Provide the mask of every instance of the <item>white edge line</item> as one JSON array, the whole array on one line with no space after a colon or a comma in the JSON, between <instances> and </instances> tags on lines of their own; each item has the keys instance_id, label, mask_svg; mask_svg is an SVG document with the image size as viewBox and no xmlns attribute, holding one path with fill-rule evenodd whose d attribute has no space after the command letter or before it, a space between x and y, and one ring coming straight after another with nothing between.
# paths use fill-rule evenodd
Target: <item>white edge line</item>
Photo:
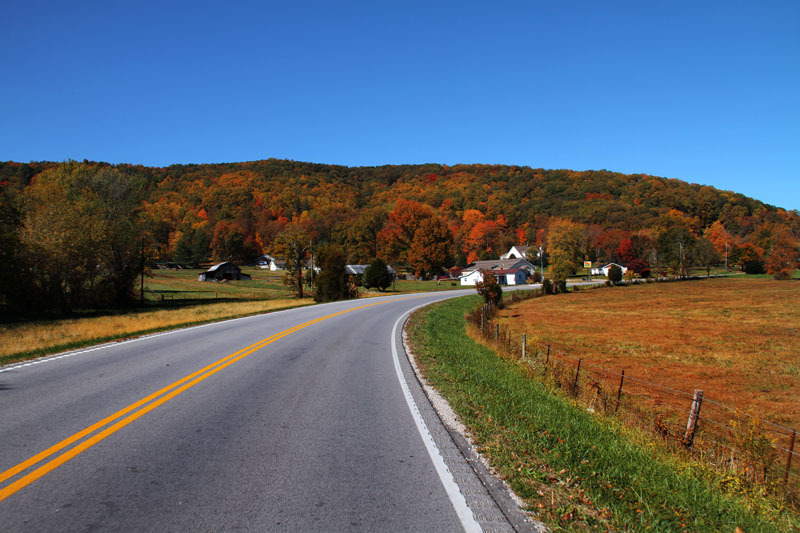
<instances>
[{"instance_id":1,"label":"white edge line","mask_svg":"<svg viewBox=\"0 0 800 533\"><path fill-rule=\"evenodd\" d=\"M391 336L391 344L394 367L405 399L420 435L441 481L459 519L464 530L469 533L483 531L467 504L465 499L441 455L433 439L411 394L400 365L396 339L398 325L403 321L408 314L428 304L424 304L413 308L403 314L394 324Z\"/></svg>"},{"instance_id":2,"label":"white edge line","mask_svg":"<svg viewBox=\"0 0 800 533\"><path fill-rule=\"evenodd\" d=\"M162 336L170 335L196 329L214 326L230 322L252 319L269 315L275 315L281 313L287 313L308 308L318 308L342 303L342 301L319 304L303 305L289 309L284 309L241 317L226 319L193 326L186 326L150 334L145 334L118 341L111 341L82 349L78 349L45 356L20 363L12 363L6 366L0 366L0 373L6 372L74 356L125 344L146 340ZM374 297L373 299L381 298L390 301L394 298L405 298L406 294L381 297Z\"/></svg>"}]
</instances>

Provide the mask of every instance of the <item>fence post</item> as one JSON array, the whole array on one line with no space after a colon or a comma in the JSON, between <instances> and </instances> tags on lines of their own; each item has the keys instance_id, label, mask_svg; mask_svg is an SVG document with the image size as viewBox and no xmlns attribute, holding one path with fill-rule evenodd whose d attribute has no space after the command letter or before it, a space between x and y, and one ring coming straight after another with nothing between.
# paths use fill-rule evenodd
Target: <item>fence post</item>
<instances>
[{"instance_id":1,"label":"fence post","mask_svg":"<svg viewBox=\"0 0 800 533\"><path fill-rule=\"evenodd\" d=\"M625 370L623 368L621 375L620 383L619 385L617 399L616 405L615 412L618 411L620 403L622 389L623 387L624 378L625 374Z\"/></svg>"},{"instance_id":2,"label":"fence post","mask_svg":"<svg viewBox=\"0 0 800 533\"><path fill-rule=\"evenodd\" d=\"M698 422L703 396L703 391L696 388L693 399L687 424L686 432L683 441L684 446L688 449L692 448L697 426L697 420Z\"/></svg>"},{"instance_id":3,"label":"fence post","mask_svg":"<svg viewBox=\"0 0 800 533\"><path fill-rule=\"evenodd\" d=\"M547 353L546 358L545 365L546 367L549 362L550 352L550 345L548 345L547 348Z\"/></svg>"},{"instance_id":4,"label":"fence post","mask_svg":"<svg viewBox=\"0 0 800 533\"><path fill-rule=\"evenodd\" d=\"M522 358L525 359L526 357L526 335L524 332L522 335Z\"/></svg>"},{"instance_id":5,"label":"fence post","mask_svg":"<svg viewBox=\"0 0 800 533\"><path fill-rule=\"evenodd\" d=\"M575 389L577 396L578 390L578 384L579 374L581 366L582 360L583 359L579 358L578 361L576 372L573 385Z\"/></svg>"},{"instance_id":6,"label":"fence post","mask_svg":"<svg viewBox=\"0 0 800 533\"><path fill-rule=\"evenodd\" d=\"M495 326L495 339L496 341L499 340L500 332L499 328L499 323L496 323Z\"/></svg>"},{"instance_id":7,"label":"fence post","mask_svg":"<svg viewBox=\"0 0 800 533\"><path fill-rule=\"evenodd\" d=\"M484 304L481 308L481 334L485 336L486 324L486 304Z\"/></svg>"},{"instance_id":8,"label":"fence post","mask_svg":"<svg viewBox=\"0 0 800 533\"><path fill-rule=\"evenodd\" d=\"M796 430L793 430L792 433L790 443L785 470L784 477L784 489L788 488L788 481L792 459L796 438Z\"/></svg>"}]
</instances>

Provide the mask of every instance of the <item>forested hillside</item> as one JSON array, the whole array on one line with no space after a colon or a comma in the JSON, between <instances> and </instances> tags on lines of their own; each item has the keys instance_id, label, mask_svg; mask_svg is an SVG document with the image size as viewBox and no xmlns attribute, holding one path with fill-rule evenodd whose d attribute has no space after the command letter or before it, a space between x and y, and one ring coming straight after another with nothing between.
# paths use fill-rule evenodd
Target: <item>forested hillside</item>
<instances>
[{"instance_id":1,"label":"forested hillside","mask_svg":"<svg viewBox=\"0 0 800 533\"><path fill-rule=\"evenodd\" d=\"M352 262L364 263L378 257L428 276L452 265L498 255L515 243L548 247L548 235L554 225L570 222L582 236L580 255L599 261L640 259L651 264L670 265L679 247L683 253L706 241L712 245L705 258L698 252L695 263L720 261L727 245L730 263L767 262L777 242L795 246L800 232L800 216L733 192L653 176L597 171L548 170L496 165L390 165L378 167L348 167L269 159L264 161L226 164L176 165L163 168L97 163L0 163L0 186L3 215L3 268L21 268L26 272L42 272L47 262L69 262L62 247L77 255L114 239L128 239L128 249L107 250L108 262L115 254L119 271L125 261L134 261L143 243L150 261L196 263L211 260L251 261L263 253L284 254L287 232L319 244L337 244ZM128 236L110 236L108 227L88 238L85 229L108 226L109 219L130 219L133 228L115 228ZM85 279L105 279L92 264L98 262L93 256L82 267ZM79 252L69 231L84 233L83 252ZM40 250L44 233L53 233L50 251ZM52 291L68 277L66 271L50 282ZM125 300L117 287L112 301ZM136 204L118 204L123 196Z\"/></svg>"}]
</instances>

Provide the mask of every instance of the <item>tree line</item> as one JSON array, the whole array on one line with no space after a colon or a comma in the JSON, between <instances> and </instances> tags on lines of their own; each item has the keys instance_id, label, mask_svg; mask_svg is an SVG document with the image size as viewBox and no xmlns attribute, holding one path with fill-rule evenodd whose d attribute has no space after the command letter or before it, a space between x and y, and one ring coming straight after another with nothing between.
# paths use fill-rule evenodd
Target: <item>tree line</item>
<instances>
[{"instance_id":1,"label":"tree line","mask_svg":"<svg viewBox=\"0 0 800 533\"><path fill-rule=\"evenodd\" d=\"M161 168L88 162L0 163L2 302L9 308L66 312L80 308L125 305L136 298L135 278L142 262L167 261L198 265L210 261L252 262L263 253L287 258L308 245L335 247L347 263L365 264L377 258L425 277L480 259L496 257L514 244L542 246L548 258L567 273L583 260L630 263L641 273L653 268L684 274L692 267L719 264L727 257L729 265L756 270L787 271L797 257L800 215L735 193L666 178L599 171L580 172L497 165L390 165L379 167L346 167L274 160L212 165L177 165Z\"/></svg>"}]
</instances>

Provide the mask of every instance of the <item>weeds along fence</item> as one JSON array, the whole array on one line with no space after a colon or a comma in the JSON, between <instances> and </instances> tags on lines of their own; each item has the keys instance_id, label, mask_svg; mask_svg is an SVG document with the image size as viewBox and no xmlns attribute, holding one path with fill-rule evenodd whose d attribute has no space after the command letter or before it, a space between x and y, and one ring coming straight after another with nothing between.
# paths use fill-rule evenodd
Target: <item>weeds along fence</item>
<instances>
[{"instance_id":1,"label":"weeds along fence","mask_svg":"<svg viewBox=\"0 0 800 533\"><path fill-rule=\"evenodd\" d=\"M685 391L672 388L617 370L603 367L545 344L529 342L527 334L512 336L509 329L496 322L494 308L485 304L466 316L467 321L478 334L503 357L515 361L526 369L531 377L583 404L588 411L620 418L625 422L651 431L671 447L682 451L729 475L723 476L723 482L763 487L774 493L783 493L795 503L800 502L800 443L795 429L768 422L756 414L726 405L704 396L702 390ZM513 293L505 302L540 296L541 292L531 292L526 295Z\"/></svg>"}]
</instances>

